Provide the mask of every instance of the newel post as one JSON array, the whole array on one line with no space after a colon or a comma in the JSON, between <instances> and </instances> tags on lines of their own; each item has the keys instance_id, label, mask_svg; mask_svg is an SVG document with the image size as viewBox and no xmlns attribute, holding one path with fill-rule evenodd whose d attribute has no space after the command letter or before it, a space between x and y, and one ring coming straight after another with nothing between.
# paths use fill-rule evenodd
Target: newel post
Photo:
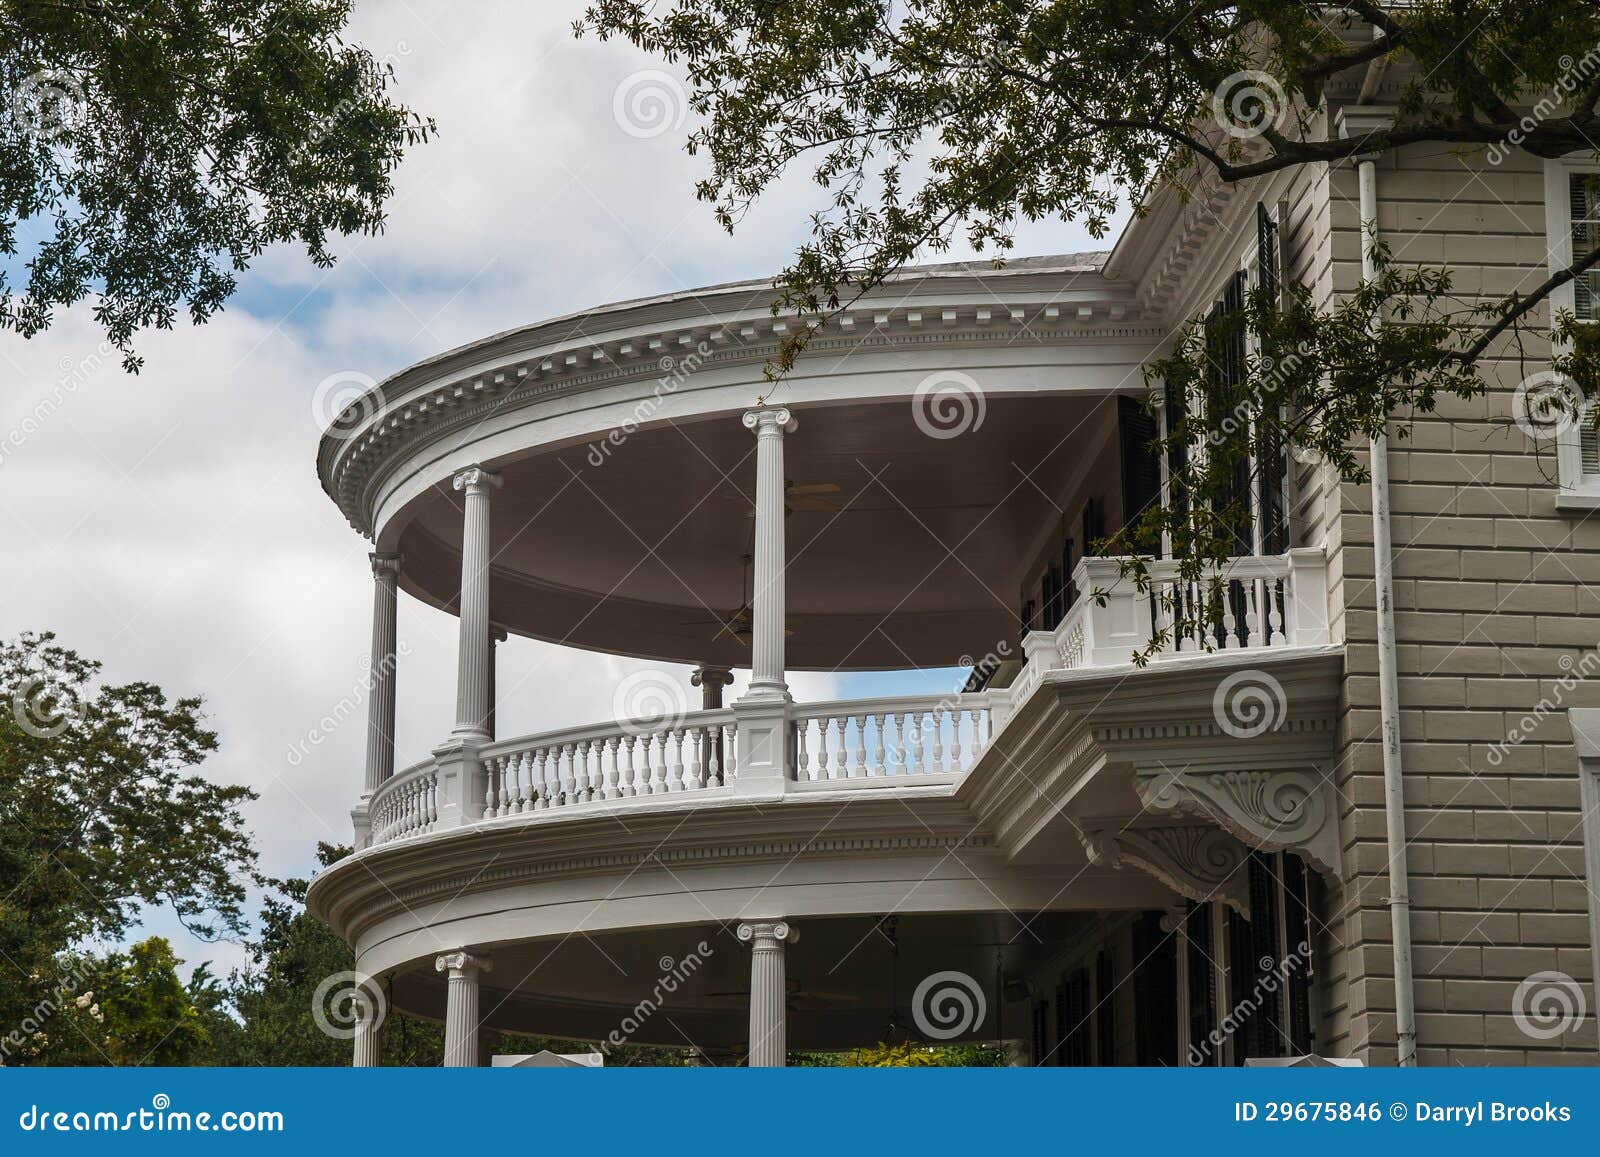
<instances>
[{"instance_id":1,"label":"newel post","mask_svg":"<svg viewBox=\"0 0 1600 1157\"><path fill-rule=\"evenodd\" d=\"M1288 551L1288 596L1286 600L1286 624L1291 645L1324 645L1331 642L1326 558L1322 548L1298 548Z\"/></svg>"},{"instance_id":2,"label":"newel post","mask_svg":"<svg viewBox=\"0 0 1600 1157\"><path fill-rule=\"evenodd\" d=\"M1084 557L1074 569L1073 578L1081 597L1087 601L1083 619L1085 626L1084 661L1089 667L1126 664L1132 655L1148 645L1153 633L1150 592L1139 590L1133 578L1123 576L1119 558ZM1104 592L1104 606L1095 601L1096 592Z\"/></svg>"}]
</instances>

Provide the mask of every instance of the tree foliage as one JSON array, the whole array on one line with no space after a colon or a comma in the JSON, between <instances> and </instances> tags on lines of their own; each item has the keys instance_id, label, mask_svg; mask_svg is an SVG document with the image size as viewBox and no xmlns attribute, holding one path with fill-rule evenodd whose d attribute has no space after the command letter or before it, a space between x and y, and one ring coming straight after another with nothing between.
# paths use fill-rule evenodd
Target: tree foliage
<instances>
[{"instance_id":1,"label":"tree foliage","mask_svg":"<svg viewBox=\"0 0 1600 1157\"><path fill-rule=\"evenodd\" d=\"M144 905L166 905L194 932L204 937L243 933L246 888L256 857L238 809L255 794L245 787L220 785L190 771L218 746L215 735L204 726L198 698L169 699L160 688L148 682L94 686L100 665L56 644L51 634L26 634L0 645L0 1023L17 1024L62 985L62 954L85 941L120 938Z\"/></svg>"},{"instance_id":2,"label":"tree foliage","mask_svg":"<svg viewBox=\"0 0 1600 1157\"><path fill-rule=\"evenodd\" d=\"M330 235L377 232L403 150L425 139L434 126L392 98L392 65L341 39L351 0L7 0L0 10L0 251L13 260L0 264L0 326L31 336L50 326L54 310L93 295L95 315L131 370L140 364L131 342L142 326L171 327L180 308L201 323L221 307L252 260L273 243L298 244L318 266L331 265Z\"/></svg>"},{"instance_id":3,"label":"tree foliage","mask_svg":"<svg viewBox=\"0 0 1600 1157\"><path fill-rule=\"evenodd\" d=\"M1021 221L1078 220L1100 238L1121 201L1142 212L1158 184L1189 196L1195 189L1427 143L1478 158L1522 149L1542 158L1595 149L1600 137L1600 7L1558 0L1417 0L1404 4L1251 0L820 0L803 8L738 0L595 0L575 31L625 39L686 69L700 123L687 142L709 165L697 192L729 230L786 170L806 167L826 198L807 241L775 282L774 310L801 318L768 373L781 378L821 323L912 259L944 250L958 237L1002 260ZM1600 265L1600 231L1593 231L1566 268L1500 300L1459 293L1450 269L1402 268L1380 253L1379 276L1357 295L1328 301L1287 280L1277 295L1260 294L1226 323L1249 330L1251 355L1237 372L1219 376L1204 320L1197 318L1147 371L1152 381L1178 381L1196 400L1170 435L1188 451L1174 476L1189 502L1150 513L1103 546L1123 554L1146 550L1164 532L1194 577L1237 551L1238 465L1266 447L1330 461L1350 480L1365 477L1365 460L1350 445L1433 407L1442 394L1471 397L1489 387L1485 360L1522 351L1522 327L1554 290ZM1577 409L1596 393L1596 327L1561 315L1553 327L1564 386L1540 404ZM1392 126L1341 137L1333 115L1380 69L1398 89Z\"/></svg>"}]
</instances>

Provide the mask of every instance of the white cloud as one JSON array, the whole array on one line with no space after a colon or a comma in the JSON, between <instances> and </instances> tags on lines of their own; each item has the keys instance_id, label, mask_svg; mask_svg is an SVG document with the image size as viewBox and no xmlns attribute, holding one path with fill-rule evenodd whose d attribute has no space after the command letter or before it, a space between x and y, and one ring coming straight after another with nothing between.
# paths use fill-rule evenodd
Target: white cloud
<instances>
[{"instance_id":1,"label":"white cloud","mask_svg":"<svg viewBox=\"0 0 1600 1157\"><path fill-rule=\"evenodd\" d=\"M286 250L265 254L231 307L205 327L142 335L145 372L126 378L84 309L62 311L51 331L31 342L0 335L0 369L17 385L0 396L0 502L7 566L0 570L0 633L51 627L80 652L104 660L109 680L153 679L175 695L202 693L223 745L206 774L256 787L262 798L248 810L269 875L308 874L315 840L345 841L362 770L364 707L296 762L290 754L325 715L356 694L371 619L367 548L321 491L314 473L313 389L329 373L354 368L378 378L414 359L506 327L614 299L774 272L805 233L818 193L803 179L788 182L730 239L692 195L702 162L682 154L680 133L639 140L613 120L615 87L637 69L663 67L624 45L572 40L577 3L453 5L417 0L360 5L354 33L380 55L393 55L403 98L439 120L440 136L405 162L387 234L342 242L343 261L326 273ZM514 639L502 648L502 735L607 718L617 679L644 664ZM453 706L455 619L403 599L400 636L411 650L399 669L400 762L419 760L448 729ZM1033 229L1025 253L1093 247L1076 228ZM228 967L241 957L176 936L180 956ZM837 688L826 676L800 676L796 696L825 697ZM153 916L149 928L175 933L171 919Z\"/></svg>"}]
</instances>

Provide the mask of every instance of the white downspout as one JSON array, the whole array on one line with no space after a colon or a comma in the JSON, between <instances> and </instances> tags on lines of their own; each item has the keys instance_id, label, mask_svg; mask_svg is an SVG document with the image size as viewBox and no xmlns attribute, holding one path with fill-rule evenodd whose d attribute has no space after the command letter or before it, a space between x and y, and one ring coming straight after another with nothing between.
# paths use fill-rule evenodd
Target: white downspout
<instances>
[{"instance_id":1,"label":"white downspout","mask_svg":"<svg viewBox=\"0 0 1600 1157\"><path fill-rule=\"evenodd\" d=\"M1389 883L1388 903L1392 930L1398 1065L1405 1067L1416 1066L1416 1033L1406 829L1404 805L1393 599L1393 577L1387 436L1383 434L1370 441L1370 470L1377 606L1378 676ZM1367 285L1377 278L1378 227L1375 155L1357 156L1361 226L1362 282ZM1393 124L1393 110L1368 107L1341 111L1341 136L1363 136Z\"/></svg>"}]
</instances>

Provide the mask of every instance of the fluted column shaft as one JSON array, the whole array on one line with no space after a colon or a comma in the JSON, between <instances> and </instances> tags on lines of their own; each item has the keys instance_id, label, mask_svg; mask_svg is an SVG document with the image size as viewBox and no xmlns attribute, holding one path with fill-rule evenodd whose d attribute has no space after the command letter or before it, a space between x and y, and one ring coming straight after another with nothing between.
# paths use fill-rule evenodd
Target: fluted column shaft
<instances>
[{"instance_id":1,"label":"fluted column shaft","mask_svg":"<svg viewBox=\"0 0 1600 1157\"><path fill-rule=\"evenodd\" d=\"M374 598L369 683L369 712L364 787L364 796L371 796L394 772L395 687L395 669L397 661L397 581L402 559L398 555L373 553L370 558L374 579Z\"/></svg>"},{"instance_id":2,"label":"fluted column shaft","mask_svg":"<svg viewBox=\"0 0 1600 1157\"><path fill-rule=\"evenodd\" d=\"M785 484L783 458L783 436L797 427L788 409L753 410L744 414L743 423L757 435L756 469L754 574L752 604L752 677L747 697L751 699L787 699L788 690L785 678L785 522Z\"/></svg>"},{"instance_id":3,"label":"fluted column shaft","mask_svg":"<svg viewBox=\"0 0 1600 1157\"><path fill-rule=\"evenodd\" d=\"M353 1067L381 1067L383 1031L383 1009L373 1001L358 1001L356 1008L356 1031L353 1041Z\"/></svg>"},{"instance_id":4,"label":"fluted column shaft","mask_svg":"<svg viewBox=\"0 0 1600 1157\"><path fill-rule=\"evenodd\" d=\"M464 494L464 512L459 617L457 708L453 738L481 742L489 738L488 722L491 660L489 566L491 551L491 493L501 483L498 476L478 466L459 472L453 479L454 488Z\"/></svg>"},{"instance_id":5,"label":"fluted column shaft","mask_svg":"<svg viewBox=\"0 0 1600 1157\"><path fill-rule=\"evenodd\" d=\"M738 938L751 944L752 954L749 1005L749 1022L748 1067L783 1067L786 1063L786 1026L787 998L785 953L787 944L799 939L797 931L785 921L740 923L737 930Z\"/></svg>"},{"instance_id":6,"label":"fluted column shaft","mask_svg":"<svg viewBox=\"0 0 1600 1157\"><path fill-rule=\"evenodd\" d=\"M490 959L463 952L453 952L436 957L435 970L448 973L445 1031L444 1067L478 1067L481 1062L479 1043L480 1031L480 974L492 970Z\"/></svg>"}]
</instances>

